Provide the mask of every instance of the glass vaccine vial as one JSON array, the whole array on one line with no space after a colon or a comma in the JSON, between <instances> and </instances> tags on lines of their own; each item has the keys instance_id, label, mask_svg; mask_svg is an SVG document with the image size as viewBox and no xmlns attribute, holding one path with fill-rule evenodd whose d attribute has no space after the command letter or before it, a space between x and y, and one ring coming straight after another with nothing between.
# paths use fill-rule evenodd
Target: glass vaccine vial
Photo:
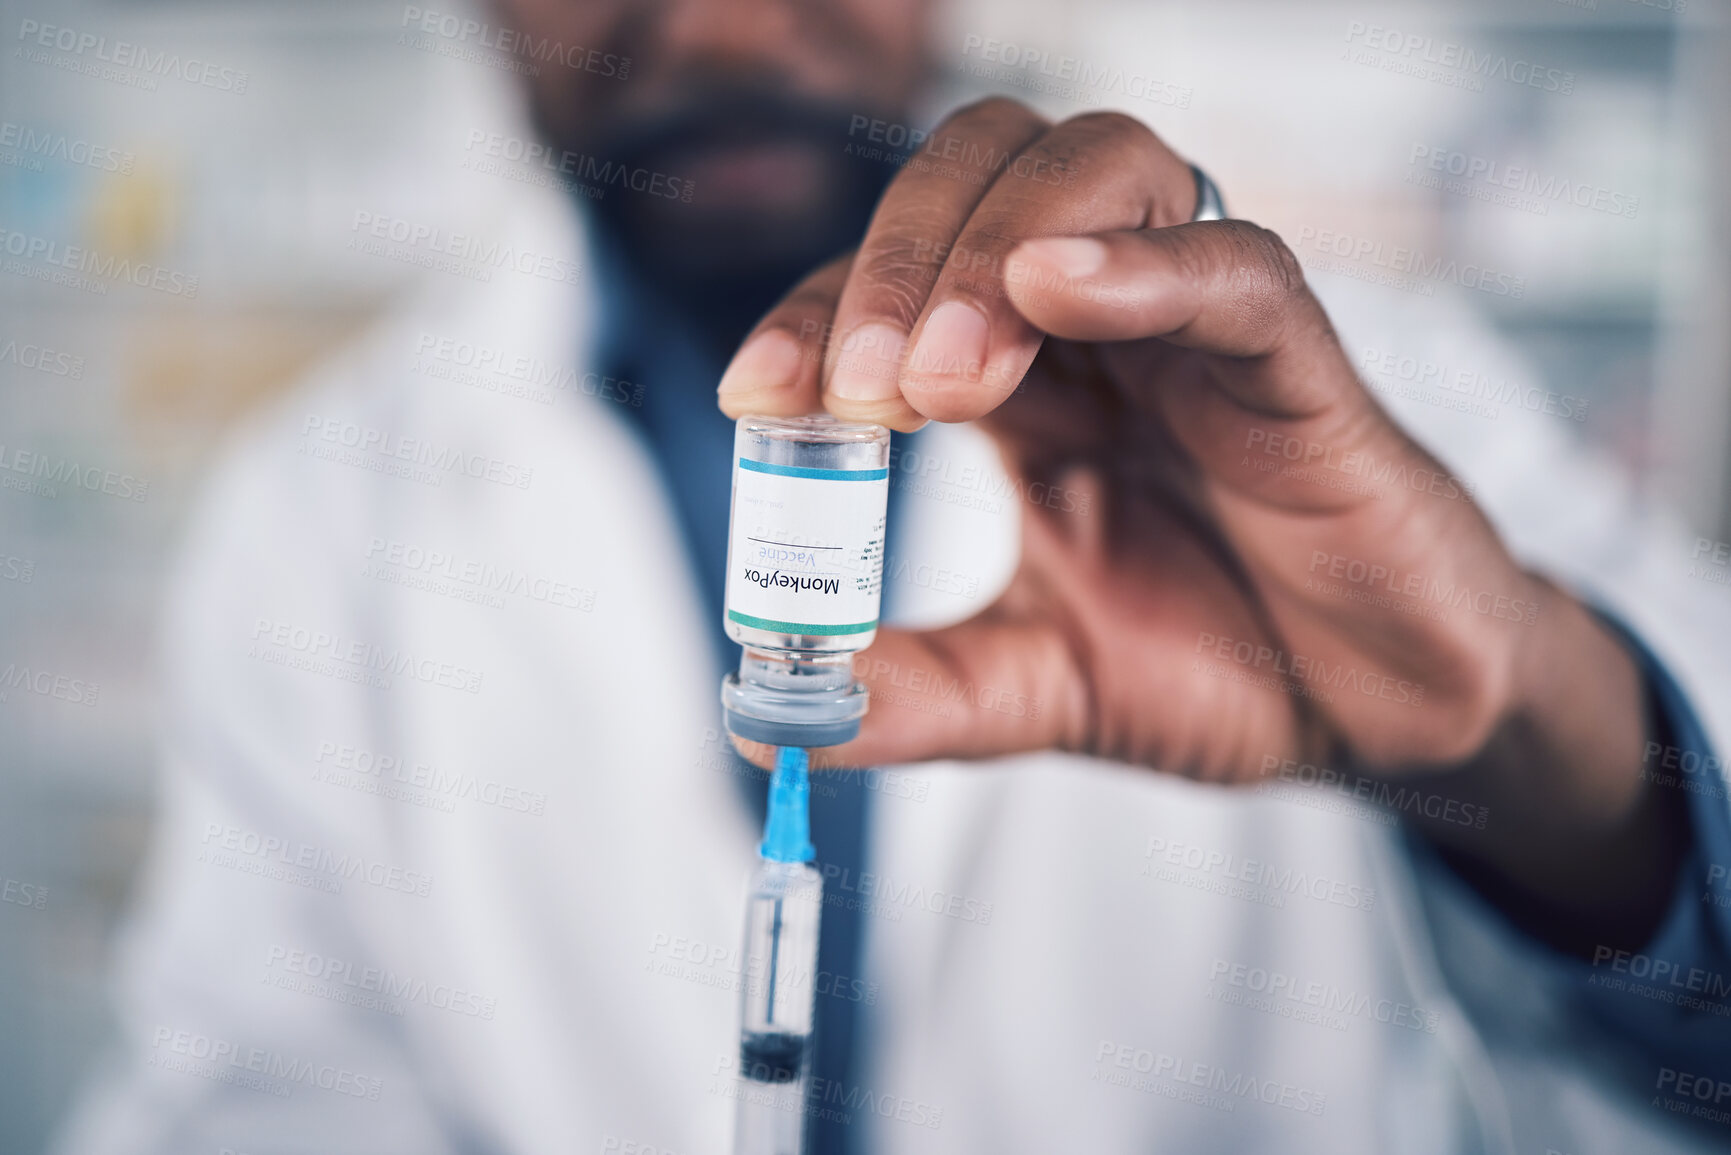
<instances>
[{"instance_id":1,"label":"glass vaccine vial","mask_svg":"<svg viewBox=\"0 0 1731 1155\"><path fill-rule=\"evenodd\" d=\"M744 647L739 671L726 677L722 689L725 725L736 736L779 746L815 747L839 744L856 736L869 694L853 675L852 656L875 638L881 595L889 473L890 432L886 427L815 415L791 418L747 416L737 420L724 615L727 634Z\"/></svg>"}]
</instances>

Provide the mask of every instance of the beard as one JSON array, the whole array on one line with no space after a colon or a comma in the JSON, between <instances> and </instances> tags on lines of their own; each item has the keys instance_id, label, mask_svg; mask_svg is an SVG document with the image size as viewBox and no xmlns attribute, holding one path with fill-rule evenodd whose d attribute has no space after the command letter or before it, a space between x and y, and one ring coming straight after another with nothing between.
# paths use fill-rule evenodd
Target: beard
<instances>
[{"instance_id":1,"label":"beard","mask_svg":"<svg viewBox=\"0 0 1731 1155\"><path fill-rule=\"evenodd\" d=\"M580 198L606 248L656 297L691 321L705 340L723 352L731 352L755 321L811 270L857 244L895 166L849 152L849 131L859 113L795 97L772 88L733 81L707 81L685 86L676 102L653 113L616 117L604 131L554 143L630 173L633 187L611 182L599 200Z\"/></svg>"}]
</instances>

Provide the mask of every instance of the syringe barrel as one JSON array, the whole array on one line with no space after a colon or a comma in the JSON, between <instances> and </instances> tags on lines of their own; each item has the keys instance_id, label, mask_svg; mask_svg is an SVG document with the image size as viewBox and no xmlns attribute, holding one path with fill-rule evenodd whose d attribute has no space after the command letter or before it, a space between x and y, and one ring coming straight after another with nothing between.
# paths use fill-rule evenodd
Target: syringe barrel
<instances>
[{"instance_id":1,"label":"syringe barrel","mask_svg":"<svg viewBox=\"0 0 1731 1155\"><path fill-rule=\"evenodd\" d=\"M818 943L822 898L822 875L806 862L761 862L752 879L745 920L738 1100L734 1155L800 1155L804 1148Z\"/></svg>"}]
</instances>

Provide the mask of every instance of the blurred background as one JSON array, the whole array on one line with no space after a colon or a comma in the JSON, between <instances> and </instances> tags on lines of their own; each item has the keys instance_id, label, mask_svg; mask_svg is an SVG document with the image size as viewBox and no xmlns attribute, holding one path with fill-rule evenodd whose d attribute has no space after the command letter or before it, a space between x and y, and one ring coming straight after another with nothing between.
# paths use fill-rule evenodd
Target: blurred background
<instances>
[{"instance_id":1,"label":"blurred background","mask_svg":"<svg viewBox=\"0 0 1731 1155\"><path fill-rule=\"evenodd\" d=\"M382 0L31 0L0 0L0 661L0 1152L39 1151L106 1040L106 952L151 828L157 690L152 630L180 527L225 430L360 330L429 272L347 248L356 212L388 213L460 232L510 213L522 185L466 166L470 134L511 124L514 80L497 57L444 55L440 40L404 29L413 6ZM1375 275L1378 259L1317 247L1324 233L1496 269L1522 292L1464 294L1532 365L1533 381L1473 387L1391 363L1365 370L1373 384L1496 419L1502 408L1552 392L1564 427L1620 460L1654 501L1674 508L1709 546L1731 540L1731 197L1731 2L1722 0L1458 0L1400 3L971 0L951 7L931 49L950 86L932 96L931 113L987 91L1015 95L1059 116L1101 107L1134 112L1212 173L1235 212L1274 228L1338 275ZM1064 56L1144 82L1118 85L1049 77ZM1433 63L1451 46L1513 65L1488 77ZM20 670L70 679L60 697L18 689ZM67 276L68 245L96 254L97 271ZM43 478L64 464L77 465L86 486ZM158 52L203 66L153 72Z\"/></svg>"}]
</instances>

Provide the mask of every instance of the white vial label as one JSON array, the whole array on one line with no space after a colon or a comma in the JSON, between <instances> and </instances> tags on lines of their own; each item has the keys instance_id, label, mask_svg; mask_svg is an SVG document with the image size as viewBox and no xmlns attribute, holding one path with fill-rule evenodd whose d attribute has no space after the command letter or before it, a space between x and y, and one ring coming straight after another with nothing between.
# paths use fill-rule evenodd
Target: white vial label
<instances>
[{"instance_id":1,"label":"white vial label","mask_svg":"<svg viewBox=\"0 0 1731 1155\"><path fill-rule=\"evenodd\" d=\"M742 625L784 634L839 635L868 633L876 628L880 601L888 480L887 468L854 470L807 468L767 463L740 457L735 471L727 595L727 619Z\"/></svg>"}]
</instances>

